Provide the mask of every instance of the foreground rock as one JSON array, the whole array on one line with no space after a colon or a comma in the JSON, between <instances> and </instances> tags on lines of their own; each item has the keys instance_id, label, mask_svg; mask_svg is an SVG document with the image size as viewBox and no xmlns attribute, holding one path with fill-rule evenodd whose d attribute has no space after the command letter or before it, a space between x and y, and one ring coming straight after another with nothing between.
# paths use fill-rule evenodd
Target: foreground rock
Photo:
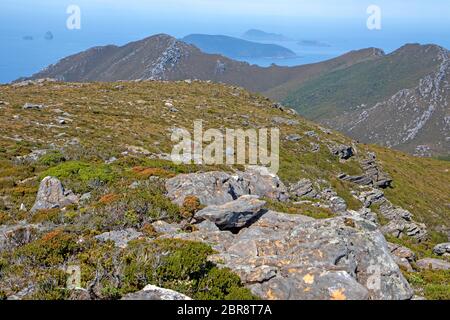
<instances>
[{"instance_id":1,"label":"foreground rock","mask_svg":"<svg viewBox=\"0 0 450 320\"><path fill-rule=\"evenodd\" d=\"M223 205L217 206L213 205L201 210L195 215L195 219L198 221L208 220L216 224L221 230L228 230L238 228L242 228L259 214L260 214L263 207L267 202L260 200L258 196L245 195L236 200L227 203Z\"/></svg>"},{"instance_id":2,"label":"foreground rock","mask_svg":"<svg viewBox=\"0 0 450 320\"><path fill-rule=\"evenodd\" d=\"M450 270L450 262L445 261L443 260L430 258L426 258L417 261L417 266L422 269L437 270Z\"/></svg>"},{"instance_id":3,"label":"foreground rock","mask_svg":"<svg viewBox=\"0 0 450 320\"><path fill-rule=\"evenodd\" d=\"M143 290L133 293L125 295L121 300L172 300L170 301L177 300L192 300L191 298L185 295L172 290L162 288L152 285L147 285Z\"/></svg>"},{"instance_id":4,"label":"foreground rock","mask_svg":"<svg viewBox=\"0 0 450 320\"><path fill-rule=\"evenodd\" d=\"M36 200L30 212L35 212L39 210L45 210L57 208L63 208L69 205L73 204L78 203L78 197L71 191L65 191L61 183L58 178L52 177L47 177L42 180L39 188Z\"/></svg>"},{"instance_id":5,"label":"foreground rock","mask_svg":"<svg viewBox=\"0 0 450 320\"><path fill-rule=\"evenodd\" d=\"M175 203L182 206L184 199L188 196L197 196L203 205L221 205L237 199L243 195L255 195L285 202L288 198L287 189L278 177L270 173L266 168L260 167L250 167L244 172L238 172L235 174L231 174L224 172L208 172L202 173L182 174L166 181L166 188L168 192L168 197Z\"/></svg>"},{"instance_id":6,"label":"foreground rock","mask_svg":"<svg viewBox=\"0 0 450 320\"><path fill-rule=\"evenodd\" d=\"M284 214L270 211L260 217L255 223L236 234L220 230L209 224L199 225L197 232L166 235L164 237L198 241L202 241L212 245L218 254L210 257L211 260L237 273L245 285L255 294L264 299L330 299L334 300L347 299L410 299L413 294L412 289L402 275L399 268L393 259L384 237L374 224L359 218L340 217L323 220L315 220L306 216Z\"/></svg>"},{"instance_id":7,"label":"foreground rock","mask_svg":"<svg viewBox=\"0 0 450 320\"><path fill-rule=\"evenodd\" d=\"M439 244L434 247L433 251L435 254L440 256L445 255L450 255L450 243L441 243L443 244Z\"/></svg>"}]
</instances>

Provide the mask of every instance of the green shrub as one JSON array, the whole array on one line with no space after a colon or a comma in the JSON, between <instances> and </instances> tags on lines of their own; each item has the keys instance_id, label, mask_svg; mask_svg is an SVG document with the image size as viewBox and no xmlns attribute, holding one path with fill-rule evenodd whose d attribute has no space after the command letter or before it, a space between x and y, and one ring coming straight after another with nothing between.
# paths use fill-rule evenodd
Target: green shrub
<instances>
[{"instance_id":1,"label":"green shrub","mask_svg":"<svg viewBox=\"0 0 450 320\"><path fill-rule=\"evenodd\" d=\"M48 267L55 266L64 262L72 255L79 251L80 247L78 243L77 244L78 237L73 234L67 233L60 230L56 230L46 234L41 238L17 249L14 254L17 259L25 259L30 264L37 267L40 266L46 266Z\"/></svg>"},{"instance_id":2,"label":"green shrub","mask_svg":"<svg viewBox=\"0 0 450 320\"><path fill-rule=\"evenodd\" d=\"M253 296L247 288L243 288L239 277L228 269L221 269L213 267L204 278L199 281L197 292L194 298L201 300L253 300L257 297Z\"/></svg>"},{"instance_id":3,"label":"green shrub","mask_svg":"<svg viewBox=\"0 0 450 320\"><path fill-rule=\"evenodd\" d=\"M46 166L53 166L65 161L65 157L58 151L53 151L44 155L39 159L39 163Z\"/></svg>"},{"instance_id":4,"label":"green shrub","mask_svg":"<svg viewBox=\"0 0 450 320\"><path fill-rule=\"evenodd\" d=\"M40 179L42 179L46 176L54 176L64 181L72 189L76 192L82 193L91 190L94 183L108 183L113 181L116 177L116 176L110 166L103 164L94 164L78 161L68 161L60 164L45 171L40 175Z\"/></svg>"}]
</instances>

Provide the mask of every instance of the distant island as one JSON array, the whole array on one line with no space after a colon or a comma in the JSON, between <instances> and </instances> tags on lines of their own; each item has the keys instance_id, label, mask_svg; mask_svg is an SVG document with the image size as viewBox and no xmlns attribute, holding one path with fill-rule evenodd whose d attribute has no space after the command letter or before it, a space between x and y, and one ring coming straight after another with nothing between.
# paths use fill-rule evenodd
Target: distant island
<instances>
[{"instance_id":1,"label":"distant island","mask_svg":"<svg viewBox=\"0 0 450 320\"><path fill-rule=\"evenodd\" d=\"M261 30L254 29L250 29L243 34L242 37L244 39L256 41L290 41L293 40L281 34L269 33L266 32Z\"/></svg>"},{"instance_id":2,"label":"distant island","mask_svg":"<svg viewBox=\"0 0 450 320\"><path fill-rule=\"evenodd\" d=\"M302 40L297 43L297 44L301 46L318 47L331 47L331 45L329 44L314 40Z\"/></svg>"},{"instance_id":3,"label":"distant island","mask_svg":"<svg viewBox=\"0 0 450 320\"><path fill-rule=\"evenodd\" d=\"M214 54L221 54L228 57L237 59L242 58L292 58L297 56L296 53L287 48L273 44L263 44L232 37L220 35L191 34L181 39L182 41L196 46L204 52Z\"/></svg>"}]
</instances>

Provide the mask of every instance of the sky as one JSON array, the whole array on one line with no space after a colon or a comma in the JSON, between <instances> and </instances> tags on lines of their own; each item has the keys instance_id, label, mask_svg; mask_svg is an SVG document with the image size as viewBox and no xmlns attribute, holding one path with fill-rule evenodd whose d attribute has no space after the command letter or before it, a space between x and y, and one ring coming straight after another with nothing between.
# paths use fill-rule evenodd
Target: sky
<instances>
[{"instance_id":1,"label":"sky","mask_svg":"<svg viewBox=\"0 0 450 320\"><path fill-rule=\"evenodd\" d=\"M255 28L270 32L281 33L291 38L323 41L332 45L328 52L317 53L305 58L305 63L338 55L350 50L373 46L381 48L388 52L410 42L433 43L450 48L450 0L343 0L337 1L325 0L125 0L0 0L0 83L14 80L21 76L27 76L64 57L97 45L115 44L120 45L158 33L165 33L178 37L193 33L221 34L239 36L248 29ZM68 16L66 12L68 5L78 5L81 11L81 30L68 30L66 26ZM378 5L381 11L381 30L368 30L366 24L368 18L367 9L370 5ZM44 41L44 34L50 30L54 36L54 41ZM34 41L24 41L25 36L32 37Z\"/></svg>"}]
</instances>

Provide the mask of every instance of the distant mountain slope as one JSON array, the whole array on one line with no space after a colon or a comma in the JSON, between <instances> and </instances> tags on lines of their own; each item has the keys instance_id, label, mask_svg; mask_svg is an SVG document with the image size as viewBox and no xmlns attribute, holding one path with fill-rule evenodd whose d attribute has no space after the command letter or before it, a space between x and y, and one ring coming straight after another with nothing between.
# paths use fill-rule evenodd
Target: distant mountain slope
<instances>
[{"instance_id":1,"label":"distant mountain slope","mask_svg":"<svg viewBox=\"0 0 450 320\"><path fill-rule=\"evenodd\" d=\"M215 54L220 54L232 58L289 58L294 57L297 55L291 50L281 46L273 44L263 44L249 41L227 36L218 35L192 34L180 39L185 42L194 45L206 53Z\"/></svg>"},{"instance_id":2,"label":"distant mountain slope","mask_svg":"<svg viewBox=\"0 0 450 320\"><path fill-rule=\"evenodd\" d=\"M388 55L325 74L302 83L283 84L280 88L275 89L269 94L296 108L304 116L330 126L365 142L375 143L426 156L450 154L450 109L448 105L449 99L449 53L446 49L432 45L413 45L407 45Z\"/></svg>"},{"instance_id":3,"label":"distant mountain slope","mask_svg":"<svg viewBox=\"0 0 450 320\"><path fill-rule=\"evenodd\" d=\"M194 46L178 40L162 33L121 47L113 46L98 47L67 57L35 74L27 79L54 78L64 81L109 81L142 79L173 80L195 79L208 80L242 86L254 92L263 92L287 82L293 81L299 83L317 75L349 66L355 63L374 58L372 50L365 50L355 51L334 59L319 63L294 67L287 67L273 66L265 68L243 62L240 62L218 55L204 53Z\"/></svg>"},{"instance_id":4,"label":"distant mountain slope","mask_svg":"<svg viewBox=\"0 0 450 320\"><path fill-rule=\"evenodd\" d=\"M260 30L255 29L251 29L247 31L242 35L242 38L255 41L289 41L290 39L281 34L270 33Z\"/></svg>"}]
</instances>

